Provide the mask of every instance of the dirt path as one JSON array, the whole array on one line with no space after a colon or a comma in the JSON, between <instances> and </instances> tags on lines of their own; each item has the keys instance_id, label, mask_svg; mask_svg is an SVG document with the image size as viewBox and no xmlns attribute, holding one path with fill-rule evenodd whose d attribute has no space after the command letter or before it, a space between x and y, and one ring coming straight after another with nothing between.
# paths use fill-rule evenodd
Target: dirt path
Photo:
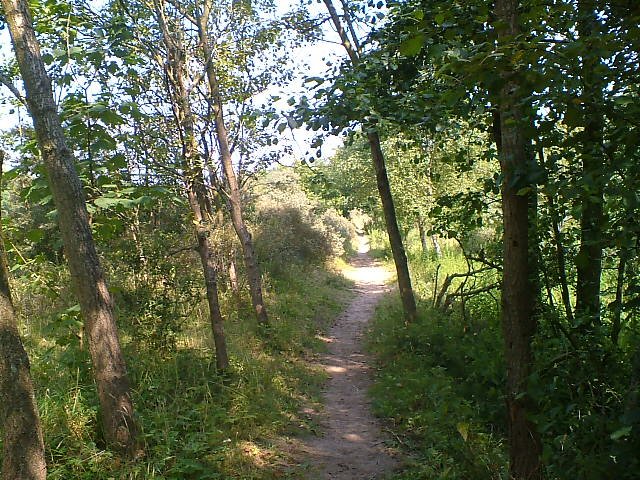
<instances>
[{"instance_id":1,"label":"dirt path","mask_svg":"<svg viewBox=\"0 0 640 480\"><path fill-rule=\"evenodd\" d=\"M330 376L324 391L325 407L321 417L321 431L320 436L306 440L302 448L315 472L308 478L315 479L363 480L381 479L396 467L396 462L384 444L384 437L378 420L372 415L367 391L371 383L369 360L363 352L362 338L367 323L373 315L376 304L389 288L385 283L391 274L375 263L368 254L368 245L363 238L360 247L360 254L351 262L352 268L345 274L354 281L357 295L329 332L325 340L328 344L328 352L320 357L320 363Z\"/></svg>"}]
</instances>

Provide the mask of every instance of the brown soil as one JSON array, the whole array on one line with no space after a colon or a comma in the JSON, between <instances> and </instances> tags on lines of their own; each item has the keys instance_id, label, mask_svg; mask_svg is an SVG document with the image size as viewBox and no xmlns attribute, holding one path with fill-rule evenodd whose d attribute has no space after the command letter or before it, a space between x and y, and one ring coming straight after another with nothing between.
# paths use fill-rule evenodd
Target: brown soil
<instances>
[{"instance_id":1,"label":"brown soil","mask_svg":"<svg viewBox=\"0 0 640 480\"><path fill-rule=\"evenodd\" d=\"M367 253L368 245L362 240L359 254L351 263L352 268L344 274L354 281L357 295L331 328L327 336L328 352L319 358L319 362L330 376L324 391L324 411L319 415L320 431L319 436L303 440L300 449L312 471L308 478L315 480L319 479L368 480L385 478L398 464L392 453L385 445L385 439L379 420L372 415L370 402L367 393L371 383L371 373L370 360L363 351L362 340L368 322L373 315L375 307L382 295L391 289L386 283L390 276L389 272L375 263Z\"/></svg>"}]
</instances>

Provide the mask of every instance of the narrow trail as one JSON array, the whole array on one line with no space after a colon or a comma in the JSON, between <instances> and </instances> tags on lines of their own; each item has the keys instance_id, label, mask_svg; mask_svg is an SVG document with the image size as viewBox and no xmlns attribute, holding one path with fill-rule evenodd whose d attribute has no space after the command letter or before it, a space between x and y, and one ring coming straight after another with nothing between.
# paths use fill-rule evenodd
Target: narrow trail
<instances>
[{"instance_id":1,"label":"narrow trail","mask_svg":"<svg viewBox=\"0 0 640 480\"><path fill-rule=\"evenodd\" d=\"M363 352L363 335L368 321L372 318L376 305L384 293L391 289L385 282L389 279L390 273L375 263L368 254L368 244L361 236L359 255L351 262L352 268L344 274L354 281L357 295L330 330L326 339L329 351L320 357L319 362L330 376L324 391L325 408L320 418L321 434L303 442L302 450L314 472L309 478L313 480L325 479L338 480L363 480L382 479L397 466L397 462L385 446L385 439L379 421L372 414L367 392L371 382L370 360Z\"/></svg>"}]
</instances>

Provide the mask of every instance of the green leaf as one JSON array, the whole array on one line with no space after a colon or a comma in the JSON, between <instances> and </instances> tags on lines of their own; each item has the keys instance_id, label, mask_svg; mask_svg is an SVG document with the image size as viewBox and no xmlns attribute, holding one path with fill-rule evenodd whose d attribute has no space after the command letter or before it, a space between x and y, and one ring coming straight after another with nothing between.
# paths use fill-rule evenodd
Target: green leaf
<instances>
[{"instance_id":1,"label":"green leaf","mask_svg":"<svg viewBox=\"0 0 640 480\"><path fill-rule=\"evenodd\" d=\"M399 50L401 54L408 57L417 55L421 50L424 45L426 38L424 34L421 33L412 37L411 37L400 44Z\"/></svg>"},{"instance_id":2,"label":"green leaf","mask_svg":"<svg viewBox=\"0 0 640 480\"><path fill-rule=\"evenodd\" d=\"M464 422L461 422L457 424L457 429L459 433L465 442L467 441L469 433L469 424Z\"/></svg>"},{"instance_id":3,"label":"green leaf","mask_svg":"<svg viewBox=\"0 0 640 480\"><path fill-rule=\"evenodd\" d=\"M99 197L95 199L94 198L93 204L94 203L96 207L105 209L108 208L113 207L121 203L122 203L122 199L106 197Z\"/></svg>"},{"instance_id":4,"label":"green leaf","mask_svg":"<svg viewBox=\"0 0 640 480\"><path fill-rule=\"evenodd\" d=\"M610 439L612 440L616 440L629 435L633 427L629 426L625 426L617 430L610 435Z\"/></svg>"},{"instance_id":5,"label":"green leaf","mask_svg":"<svg viewBox=\"0 0 640 480\"><path fill-rule=\"evenodd\" d=\"M44 236L44 231L41 229L35 229L28 232L27 231L26 238L29 240L34 243L38 243Z\"/></svg>"}]
</instances>

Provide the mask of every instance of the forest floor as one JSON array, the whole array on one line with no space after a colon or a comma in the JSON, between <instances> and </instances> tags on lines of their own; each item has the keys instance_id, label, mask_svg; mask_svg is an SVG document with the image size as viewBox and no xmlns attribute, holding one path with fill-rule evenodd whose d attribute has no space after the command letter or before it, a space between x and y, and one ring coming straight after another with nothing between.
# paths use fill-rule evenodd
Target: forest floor
<instances>
[{"instance_id":1,"label":"forest floor","mask_svg":"<svg viewBox=\"0 0 640 480\"><path fill-rule=\"evenodd\" d=\"M383 478L395 469L398 463L391 450L385 445L386 440L381 423L371 412L370 400L367 393L371 384L371 359L364 353L363 338L369 321L372 317L377 303L390 289L387 283L391 276L390 272L375 262L368 254L369 247L365 237L360 237L359 253L353 258L344 274L355 283L356 296L330 329L324 340L327 344L327 352L319 356L317 363L330 375L323 392L324 408L320 413L311 410L305 413L316 417L319 424L319 435L303 439L296 449L310 471L308 479L352 480L370 480Z\"/></svg>"}]
</instances>

